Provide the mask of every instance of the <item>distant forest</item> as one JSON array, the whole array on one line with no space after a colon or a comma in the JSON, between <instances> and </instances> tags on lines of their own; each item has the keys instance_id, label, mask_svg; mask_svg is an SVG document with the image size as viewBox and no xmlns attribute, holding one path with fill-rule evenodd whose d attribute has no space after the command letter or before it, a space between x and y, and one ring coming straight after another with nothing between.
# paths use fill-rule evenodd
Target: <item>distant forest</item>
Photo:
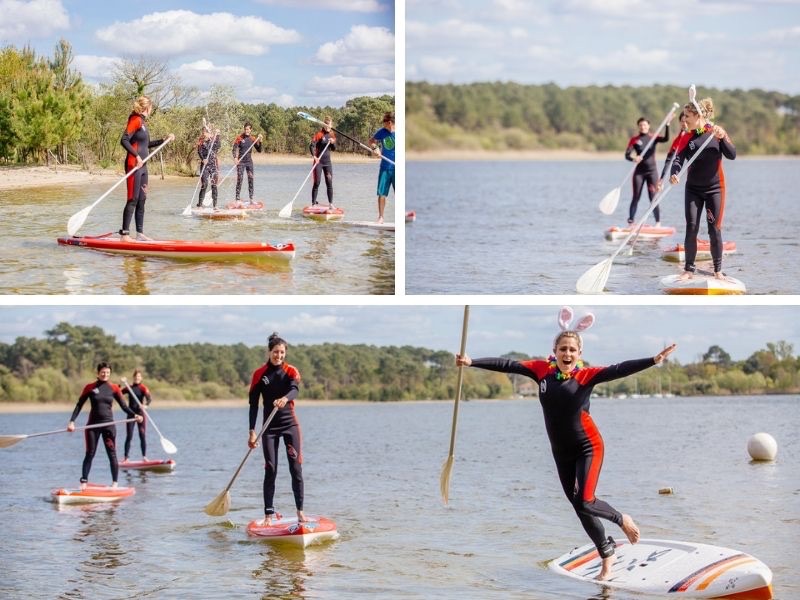
<instances>
[{"instance_id":1,"label":"distant forest","mask_svg":"<svg viewBox=\"0 0 800 600\"><path fill-rule=\"evenodd\" d=\"M141 369L155 399L187 400L246 399L252 371L265 362L265 347L201 343L153 346L123 345L99 327L76 326L63 322L45 332L45 338L18 337L13 344L0 343L0 402L74 402L85 384L94 380L96 363L105 360L113 365L112 381L131 376L135 368ZM301 400L338 399L376 402L454 398L458 373L452 352L407 346L350 345L325 343L313 345L291 345L286 360L298 368L302 377ZM639 375L596 387L596 393L603 395L636 394L714 395L780 393L796 393L800 388L800 360L793 355L793 346L781 340L755 352L743 361L733 361L725 350L713 344L698 362L684 365L671 361L659 368L648 369ZM465 369L463 393L466 399L493 399L536 394L537 388L526 378L477 369ZM519 359L530 357L514 352L504 356Z\"/></svg>"},{"instance_id":2,"label":"distant forest","mask_svg":"<svg viewBox=\"0 0 800 600\"><path fill-rule=\"evenodd\" d=\"M593 86L562 88L554 84L540 85L494 82L459 85L441 85L422 82L406 82L406 122L407 150L414 151L470 150L493 151L549 150L617 151L622 155L629 139L637 131L636 122L641 115L647 118L655 129L676 101L682 106L687 100L687 88L672 86L631 87ZM768 155L781 154L800 155L800 96L759 90L719 90L698 85L698 98L712 97L715 107L716 121L728 131L741 154ZM671 123L670 136L677 132L677 119Z\"/></svg>"}]
</instances>

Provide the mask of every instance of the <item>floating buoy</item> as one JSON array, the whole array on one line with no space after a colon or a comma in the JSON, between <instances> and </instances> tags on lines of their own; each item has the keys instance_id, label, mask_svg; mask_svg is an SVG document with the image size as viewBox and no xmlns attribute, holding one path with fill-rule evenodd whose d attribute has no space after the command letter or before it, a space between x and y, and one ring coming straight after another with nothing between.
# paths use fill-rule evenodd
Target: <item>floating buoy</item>
<instances>
[{"instance_id":1,"label":"floating buoy","mask_svg":"<svg viewBox=\"0 0 800 600\"><path fill-rule=\"evenodd\" d=\"M671 487L667 487L663 488L660 488L658 493L661 495L670 495L674 493L674 489Z\"/></svg>"},{"instance_id":2,"label":"floating buoy","mask_svg":"<svg viewBox=\"0 0 800 600\"><path fill-rule=\"evenodd\" d=\"M768 433L761 432L755 434L748 439L747 448L748 452L754 461L773 461L777 454L778 448L776 440Z\"/></svg>"}]
</instances>

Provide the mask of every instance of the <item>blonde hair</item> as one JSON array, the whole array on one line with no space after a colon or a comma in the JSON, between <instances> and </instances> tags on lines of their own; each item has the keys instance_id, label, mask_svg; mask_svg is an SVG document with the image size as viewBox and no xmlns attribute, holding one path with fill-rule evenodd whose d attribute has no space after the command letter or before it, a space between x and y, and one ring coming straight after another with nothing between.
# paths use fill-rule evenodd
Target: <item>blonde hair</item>
<instances>
[{"instance_id":1,"label":"blonde hair","mask_svg":"<svg viewBox=\"0 0 800 600\"><path fill-rule=\"evenodd\" d=\"M323 121L327 124L332 124L332 117L329 115L325 115Z\"/></svg>"},{"instance_id":2,"label":"blonde hair","mask_svg":"<svg viewBox=\"0 0 800 600\"><path fill-rule=\"evenodd\" d=\"M555 351L559 343L562 338L572 338L576 340L578 345L579 350L582 352L582 339L578 332L571 330L567 330L559 333L554 340L553 349Z\"/></svg>"},{"instance_id":3,"label":"blonde hair","mask_svg":"<svg viewBox=\"0 0 800 600\"><path fill-rule=\"evenodd\" d=\"M141 96L135 100L133 106L133 112L140 114L144 112L148 109L152 107L152 102L149 97L145 96Z\"/></svg>"},{"instance_id":4,"label":"blonde hair","mask_svg":"<svg viewBox=\"0 0 800 600\"><path fill-rule=\"evenodd\" d=\"M711 98L705 98L697 102L702 112L701 117L708 120L713 120L714 116L714 106ZM697 110L691 102L684 105L684 112L690 112L696 115Z\"/></svg>"}]
</instances>

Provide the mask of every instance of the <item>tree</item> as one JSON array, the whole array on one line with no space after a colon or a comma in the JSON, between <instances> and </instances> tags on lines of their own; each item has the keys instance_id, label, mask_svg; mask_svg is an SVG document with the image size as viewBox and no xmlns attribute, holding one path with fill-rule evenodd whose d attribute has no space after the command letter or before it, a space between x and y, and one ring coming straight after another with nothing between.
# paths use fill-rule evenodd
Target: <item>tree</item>
<instances>
[{"instance_id":1,"label":"tree","mask_svg":"<svg viewBox=\"0 0 800 600\"><path fill-rule=\"evenodd\" d=\"M702 359L704 363L710 363L725 367L730 366L731 362L731 358L729 354L717 345L712 345L703 356Z\"/></svg>"}]
</instances>

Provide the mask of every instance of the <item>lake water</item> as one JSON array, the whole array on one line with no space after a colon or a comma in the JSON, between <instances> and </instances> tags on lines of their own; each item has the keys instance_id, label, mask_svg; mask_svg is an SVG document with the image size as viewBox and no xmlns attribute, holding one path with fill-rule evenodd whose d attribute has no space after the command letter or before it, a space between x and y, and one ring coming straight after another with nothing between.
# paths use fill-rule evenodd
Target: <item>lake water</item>
<instances>
[{"instance_id":1,"label":"lake water","mask_svg":"<svg viewBox=\"0 0 800 600\"><path fill-rule=\"evenodd\" d=\"M181 216L197 184L197 178L162 181L151 168L144 232L156 239L169 239L294 242L297 250L292 263L204 262L110 255L73 247L58 246L55 238L66 235L68 217L97 200L112 184L0 191L0 221L4 258L0 263L0 294L376 294L394 294L395 246L394 233L330 223L320 223L303 218L299 212L310 203L311 183L307 184L294 203L292 220L278 218L277 212L291 200L311 167L300 164L255 167L255 198L265 200L267 209L237 221L214 221ZM345 219L374 221L377 216L376 194L377 165L371 163L334 165L334 203L345 210ZM92 210L78 235L96 235L120 229L125 193L122 185ZM221 188L220 206L234 199L235 172ZM387 208L387 221L393 221L394 201L391 196ZM323 182L319 198L327 203ZM247 197L245 180L242 198Z\"/></svg>"},{"instance_id":2,"label":"lake water","mask_svg":"<svg viewBox=\"0 0 800 600\"><path fill-rule=\"evenodd\" d=\"M625 224L631 194L629 182L624 185L615 215L605 216L596 208L600 200L622 180L630 165L622 161L567 161L407 162L406 207L417 212L417 221L406 228L406 291L411 294L574 294L576 280L593 265L611 256L621 242L606 242L603 233L610 227ZM724 160L728 194L722 236L737 243L737 253L724 258L723 271L745 282L750 294L800 294L800 262L793 259L798 250L800 225L796 191L800 186L800 161L795 159L777 160ZM683 183L677 186L661 201L662 224L676 227L677 234L663 241L638 242L633 256L624 251L615 259L606 288L612 294L660 294L659 279L682 270L682 266L662 261L660 249L682 241L685 232ZM645 192L636 216L641 217L649 204ZM707 239L704 224L700 234Z\"/></svg>"},{"instance_id":3,"label":"lake water","mask_svg":"<svg viewBox=\"0 0 800 600\"><path fill-rule=\"evenodd\" d=\"M152 412L162 433L179 448L173 474L120 474L120 484L136 485L137 495L114 506L58 508L47 500L50 488L76 485L84 448L80 433L30 438L0 452L0 512L5 531L0 542L0 597L99 598L284 598L288 599L395 598L642 600L647 597L620 592L605 594L600 586L558 576L545 567L550 560L588 541L558 484L537 401L465 402L461 406L449 506L442 506L438 478L449 448L452 402L319 406L297 405L303 429L307 514L323 514L336 520L342 537L338 541L303 551L287 551L248 538L243 527L262 513L261 485L263 462L260 449L252 455L232 489L232 508L226 517L206 517L202 508L223 490L246 451L247 407L159 410L155 399ZM592 413L606 441L606 458L597 496L635 517L645 537L682 539L736 548L762 559L774 572L775 599L800 598L796 545L800 536L800 414L797 397L763 397L594 400ZM0 433L31 433L65 427L68 413L0 415ZM757 431L768 431L779 441L778 459L772 463L750 463L746 440ZM287 468L281 455L275 508L287 515L294 511ZM108 461L101 448L95 458L91 480L109 482ZM149 431L149 458L164 456L154 431ZM674 487L674 496L658 495L661 487ZM612 524L608 533L622 535Z\"/></svg>"}]
</instances>

